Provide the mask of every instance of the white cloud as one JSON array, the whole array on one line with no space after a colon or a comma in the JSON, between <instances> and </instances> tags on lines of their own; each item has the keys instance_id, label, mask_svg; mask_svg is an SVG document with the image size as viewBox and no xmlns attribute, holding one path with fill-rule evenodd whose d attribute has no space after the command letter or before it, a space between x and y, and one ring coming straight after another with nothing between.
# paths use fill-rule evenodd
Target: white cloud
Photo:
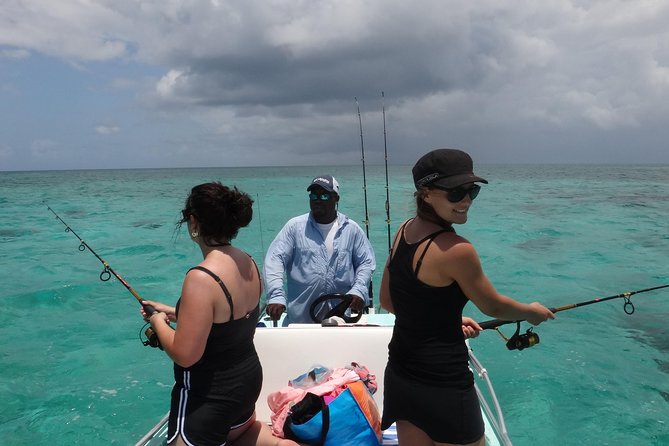
<instances>
[{"instance_id":1,"label":"white cloud","mask_svg":"<svg viewBox=\"0 0 669 446\"><path fill-rule=\"evenodd\" d=\"M28 49L54 56L77 60L108 60L121 57L127 54L126 41L119 35L125 24L133 21L132 17L122 16L107 5L105 1L96 1L60 0L56 2L45 0L27 0L19 2L4 2L0 16L0 44L21 49Z\"/></svg>"},{"instance_id":2,"label":"white cloud","mask_svg":"<svg viewBox=\"0 0 669 446\"><path fill-rule=\"evenodd\" d=\"M0 59L25 59L30 57L30 52L24 49L0 49Z\"/></svg>"},{"instance_id":3,"label":"white cloud","mask_svg":"<svg viewBox=\"0 0 669 446\"><path fill-rule=\"evenodd\" d=\"M95 131L99 134L103 135L107 135L117 133L121 131L120 127L116 126L112 126L100 125L95 127Z\"/></svg>"},{"instance_id":4,"label":"white cloud","mask_svg":"<svg viewBox=\"0 0 669 446\"><path fill-rule=\"evenodd\" d=\"M184 71L172 69L156 83L156 92L158 96L166 101L170 101L172 100L180 95L180 86L188 84L188 73L184 72Z\"/></svg>"}]
</instances>

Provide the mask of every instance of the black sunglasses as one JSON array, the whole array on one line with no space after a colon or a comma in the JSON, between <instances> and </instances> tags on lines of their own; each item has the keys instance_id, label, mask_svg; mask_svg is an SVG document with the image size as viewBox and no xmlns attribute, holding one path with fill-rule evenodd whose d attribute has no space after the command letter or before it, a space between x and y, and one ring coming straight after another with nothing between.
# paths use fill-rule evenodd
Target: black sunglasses
<instances>
[{"instance_id":1,"label":"black sunglasses","mask_svg":"<svg viewBox=\"0 0 669 446\"><path fill-rule=\"evenodd\" d=\"M477 197L482 186L475 184L467 187L462 186L455 188L449 189L436 187L439 189L447 192L447 200L452 203L457 203L463 200L468 194L471 200L473 200Z\"/></svg>"},{"instance_id":2,"label":"black sunglasses","mask_svg":"<svg viewBox=\"0 0 669 446\"><path fill-rule=\"evenodd\" d=\"M313 192L309 194L310 201L329 201L331 198L331 194L327 193L325 193L317 194Z\"/></svg>"}]
</instances>

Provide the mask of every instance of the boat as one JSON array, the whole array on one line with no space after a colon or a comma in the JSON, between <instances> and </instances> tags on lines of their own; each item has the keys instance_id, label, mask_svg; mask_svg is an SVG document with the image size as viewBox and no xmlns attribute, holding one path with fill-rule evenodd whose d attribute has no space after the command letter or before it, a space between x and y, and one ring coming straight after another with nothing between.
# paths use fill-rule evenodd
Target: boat
<instances>
[{"instance_id":1,"label":"boat","mask_svg":"<svg viewBox=\"0 0 669 446\"><path fill-rule=\"evenodd\" d=\"M392 334L394 319L393 314L365 314L358 322L333 325L327 324L292 324L287 327L276 327L266 315L259 322L254 341L263 369L263 386L256 407L257 419L269 422L271 413L266 401L269 394L287 385L288 381L319 365L333 368L346 366L353 362L366 366L376 377L378 388L373 397L381 413L383 406L383 380L387 357L387 347ZM475 386L480 402L485 428L486 446L511 446L502 411L487 371L475 356L467 341L471 368L475 377ZM153 446L166 445L168 415L166 415L137 442L135 446ZM383 445L398 445L397 436L394 425L383 433Z\"/></svg>"}]
</instances>

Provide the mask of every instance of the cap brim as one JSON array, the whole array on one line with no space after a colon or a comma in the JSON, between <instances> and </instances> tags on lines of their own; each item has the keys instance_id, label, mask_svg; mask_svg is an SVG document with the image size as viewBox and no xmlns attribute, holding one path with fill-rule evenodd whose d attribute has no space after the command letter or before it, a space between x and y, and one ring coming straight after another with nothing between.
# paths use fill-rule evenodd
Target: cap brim
<instances>
[{"instance_id":1,"label":"cap brim","mask_svg":"<svg viewBox=\"0 0 669 446\"><path fill-rule=\"evenodd\" d=\"M479 182L483 183L488 184L488 181L478 176L471 174L462 174L453 176L441 178L433 182L426 185L428 187L432 186L433 187L445 188L447 189L456 188L460 186L468 183Z\"/></svg>"},{"instance_id":2,"label":"cap brim","mask_svg":"<svg viewBox=\"0 0 669 446\"><path fill-rule=\"evenodd\" d=\"M329 192L335 192L333 188L320 184L311 184L307 189L307 191L311 191L313 189L317 187L325 190Z\"/></svg>"}]
</instances>

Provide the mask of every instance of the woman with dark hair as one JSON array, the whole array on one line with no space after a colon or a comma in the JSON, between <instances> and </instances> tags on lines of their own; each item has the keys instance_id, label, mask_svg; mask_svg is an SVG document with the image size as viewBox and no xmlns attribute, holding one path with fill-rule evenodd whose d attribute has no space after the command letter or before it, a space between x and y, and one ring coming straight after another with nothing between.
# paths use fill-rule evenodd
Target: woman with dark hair
<instances>
[{"instance_id":1,"label":"woman with dark hair","mask_svg":"<svg viewBox=\"0 0 669 446\"><path fill-rule=\"evenodd\" d=\"M201 249L204 261L187 271L180 297L175 307L152 301L142 302L154 307L156 312L148 316L142 308L141 313L151 324L163 349L174 362L175 383L172 392L168 431L168 445L221 445L229 442L238 445L298 445L291 441L272 437L269 427L255 419L255 403L262 387L262 370L253 342L256 325L259 315L259 303L262 286L257 266L253 259L243 251L230 245L240 229L251 222L253 200L245 193L213 181L193 187L186 201L177 229L186 224L191 238ZM169 322L176 322L176 329L170 327Z\"/></svg>"},{"instance_id":2,"label":"woman with dark hair","mask_svg":"<svg viewBox=\"0 0 669 446\"><path fill-rule=\"evenodd\" d=\"M381 306L396 316L384 381L383 430L396 422L400 446L470 445L481 446L485 444L484 426L471 372L468 367L468 355L465 338L477 335L481 328L474 320L462 317L462 309L470 300L484 313L492 317L507 320L526 320L534 325L555 317L551 311L539 303L524 304L497 292L483 272L478 254L470 242L455 233L452 225L466 223L468 211L481 186L475 183L488 183L474 174L472 160L466 152L453 149L436 149L420 158L413 169L417 215L403 223L398 232L383 274L380 293Z\"/></svg>"}]
</instances>

